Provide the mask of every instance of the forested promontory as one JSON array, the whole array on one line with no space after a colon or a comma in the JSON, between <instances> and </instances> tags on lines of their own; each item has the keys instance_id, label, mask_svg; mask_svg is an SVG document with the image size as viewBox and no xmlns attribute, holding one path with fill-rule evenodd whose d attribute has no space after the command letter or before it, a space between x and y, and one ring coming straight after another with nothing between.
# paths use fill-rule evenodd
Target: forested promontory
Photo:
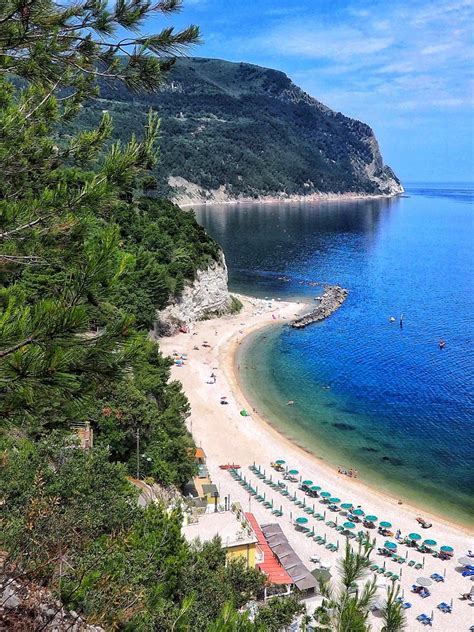
<instances>
[{"instance_id":1,"label":"forested promontory","mask_svg":"<svg viewBox=\"0 0 474 632\"><path fill-rule=\"evenodd\" d=\"M154 94L135 93L122 85L103 82L100 99L86 103L74 126L88 126L98 122L103 110L111 112L116 123L115 136L125 141L143 125L149 107L153 107L160 116L160 158L154 172L158 182L158 192L182 202L192 202L273 196L282 197L334 193L377 195L394 195L404 191L391 168L383 164L376 138L368 125L333 111L300 89L282 72L246 63L233 63L216 59L180 58L170 73L168 83Z\"/></svg>"}]
</instances>

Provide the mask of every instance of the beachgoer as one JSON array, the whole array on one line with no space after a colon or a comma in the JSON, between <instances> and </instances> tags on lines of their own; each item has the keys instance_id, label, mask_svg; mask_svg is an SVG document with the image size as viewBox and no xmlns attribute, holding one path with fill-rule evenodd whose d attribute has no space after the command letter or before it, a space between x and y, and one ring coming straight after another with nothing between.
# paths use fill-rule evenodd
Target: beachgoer
<instances>
[{"instance_id":1,"label":"beachgoer","mask_svg":"<svg viewBox=\"0 0 474 632\"><path fill-rule=\"evenodd\" d=\"M353 477L356 478L357 478L358 474L358 472L359 471L355 470L353 472Z\"/></svg>"}]
</instances>

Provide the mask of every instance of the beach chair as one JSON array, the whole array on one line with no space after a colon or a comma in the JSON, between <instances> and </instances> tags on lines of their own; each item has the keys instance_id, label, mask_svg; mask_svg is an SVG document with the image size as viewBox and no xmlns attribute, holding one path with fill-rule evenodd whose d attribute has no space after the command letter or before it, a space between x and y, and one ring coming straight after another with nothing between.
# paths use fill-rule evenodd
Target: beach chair
<instances>
[{"instance_id":1,"label":"beach chair","mask_svg":"<svg viewBox=\"0 0 474 632\"><path fill-rule=\"evenodd\" d=\"M437 573L434 573L430 576L434 581L439 582L444 582L444 577L441 575Z\"/></svg>"},{"instance_id":2,"label":"beach chair","mask_svg":"<svg viewBox=\"0 0 474 632\"><path fill-rule=\"evenodd\" d=\"M370 566L370 570L373 571L377 571L379 567L378 566L377 564L373 564Z\"/></svg>"},{"instance_id":3,"label":"beach chair","mask_svg":"<svg viewBox=\"0 0 474 632\"><path fill-rule=\"evenodd\" d=\"M336 525L337 524L333 521L327 521L326 523L326 527L327 526L331 528L334 528Z\"/></svg>"},{"instance_id":4,"label":"beach chair","mask_svg":"<svg viewBox=\"0 0 474 632\"><path fill-rule=\"evenodd\" d=\"M423 566L421 563L417 563L414 568L417 570L419 570L424 567Z\"/></svg>"},{"instance_id":5,"label":"beach chair","mask_svg":"<svg viewBox=\"0 0 474 632\"><path fill-rule=\"evenodd\" d=\"M322 536L318 535L319 536L316 536L313 538L316 543L320 543L318 542L323 539Z\"/></svg>"},{"instance_id":6,"label":"beach chair","mask_svg":"<svg viewBox=\"0 0 474 632\"><path fill-rule=\"evenodd\" d=\"M263 503L264 507L268 508L272 508L272 503L270 501L266 501Z\"/></svg>"},{"instance_id":7,"label":"beach chair","mask_svg":"<svg viewBox=\"0 0 474 632\"><path fill-rule=\"evenodd\" d=\"M417 620L421 622L423 625L427 625L431 626L432 624L432 619L428 616L424 614L422 614L417 617Z\"/></svg>"},{"instance_id":8,"label":"beach chair","mask_svg":"<svg viewBox=\"0 0 474 632\"><path fill-rule=\"evenodd\" d=\"M423 599L427 598L431 596L431 592L430 591L425 589L419 593L420 595Z\"/></svg>"},{"instance_id":9,"label":"beach chair","mask_svg":"<svg viewBox=\"0 0 474 632\"><path fill-rule=\"evenodd\" d=\"M444 602L442 602L436 607L439 609L443 612L446 613L451 613L452 611L451 606L448 604Z\"/></svg>"},{"instance_id":10,"label":"beach chair","mask_svg":"<svg viewBox=\"0 0 474 632\"><path fill-rule=\"evenodd\" d=\"M412 607L412 604L408 602L403 602L402 604L402 608L404 609L408 609Z\"/></svg>"},{"instance_id":11,"label":"beach chair","mask_svg":"<svg viewBox=\"0 0 474 632\"><path fill-rule=\"evenodd\" d=\"M412 567L414 566L416 562L414 560L410 560L408 563L408 566Z\"/></svg>"},{"instance_id":12,"label":"beach chair","mask_svg":"<svg viewBox=\"0 0 474 632\"><path fill-rule=\"evenodd\" d=\"M313 514L313 509L310 507L305 507L304 511L305 513L310 515Z\"/></svg>"},{"instance_id":13,"label":"beach chair","mask_svg":"<svg viewBox=\"0 0 474 632\"><path fill-rule=\"evenodd\" d=\"M390 580L394 582L399 580L400 579L399 575L398 575L394 573L394 574L391 575Z\"/></svg>"},{"instance_id":14,"label":"beach chair","mask_svg":"<svg viewBox=\"0 0 474 632\"><path fill-rule=\"evenodd\" d=\"M386 571L384 574L385 577L389 578L393 576L395 574L391 571Z\"/></svg>"}]
</instances>

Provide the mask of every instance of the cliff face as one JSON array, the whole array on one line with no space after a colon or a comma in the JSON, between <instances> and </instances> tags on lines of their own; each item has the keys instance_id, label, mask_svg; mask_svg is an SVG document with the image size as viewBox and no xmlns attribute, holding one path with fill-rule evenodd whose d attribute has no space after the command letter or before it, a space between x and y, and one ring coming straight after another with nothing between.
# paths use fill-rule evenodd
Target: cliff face
<instances>
[{"instance_id":1,"label":"cliff face","mask_svg":"<svg viewBox=\"0 0 474 632\"><path fill-rule=\"evenodd\" d=\"M206 269L197 271L195 281L186 285L180 299L171 304L156 314L156 320L153 333L155 337L171 334L183 325L187 327L200 320L228 312L231 306L232 300L228 290L228 272L223 253L220 260L214 263Z\"/></svg>"},{"instance_id":2,"label":"cliff face","mask_svg":"<svg viewBox=\"0 0 474 632\"><path fill-rule=\"evenodd\" d=\"M101 99L90 104L80 116L98 118L103 108L109 109L113 117L117 137L124 140L141 130L149 106L153 107L161 116L160 162L157 168L158 192L179 202L220 201L272 197L281 198L325 195L396 195L404 190L391 168L384 165L374 133L369 126L330 109L298 87L282 72L249 64L210 59L180 59L170 73L168 83L159 93L151 95L134 95L123 88L101 86Z\"/></svg>"}]
</instances>

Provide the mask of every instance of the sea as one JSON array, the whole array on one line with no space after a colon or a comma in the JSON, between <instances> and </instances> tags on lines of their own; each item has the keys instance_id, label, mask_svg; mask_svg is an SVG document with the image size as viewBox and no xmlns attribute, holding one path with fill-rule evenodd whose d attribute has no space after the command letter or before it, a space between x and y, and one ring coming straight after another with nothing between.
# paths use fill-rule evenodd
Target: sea
<instances>
[{"instance_id":1,"label":"sea","mask_svg":"<svg viewBox=\"0 0 474 632\"><path fill-rule=\"evenodd\" d=\"M324 291L321 284L338 284L350 290L344 305L327 320L298 331L283 323L256 332L244 341L237 360L246 398L282 432L331 466L357 469L361 480L400 499L472 528L474 511L474 188L472 184L414 183L406 185L406 194L396 198L297 203L219 205L196 208L196 218L223 247L229 269L230 291L276 300L295 300L314 305L314 299Z\"/></svg>"}]
</instances>

